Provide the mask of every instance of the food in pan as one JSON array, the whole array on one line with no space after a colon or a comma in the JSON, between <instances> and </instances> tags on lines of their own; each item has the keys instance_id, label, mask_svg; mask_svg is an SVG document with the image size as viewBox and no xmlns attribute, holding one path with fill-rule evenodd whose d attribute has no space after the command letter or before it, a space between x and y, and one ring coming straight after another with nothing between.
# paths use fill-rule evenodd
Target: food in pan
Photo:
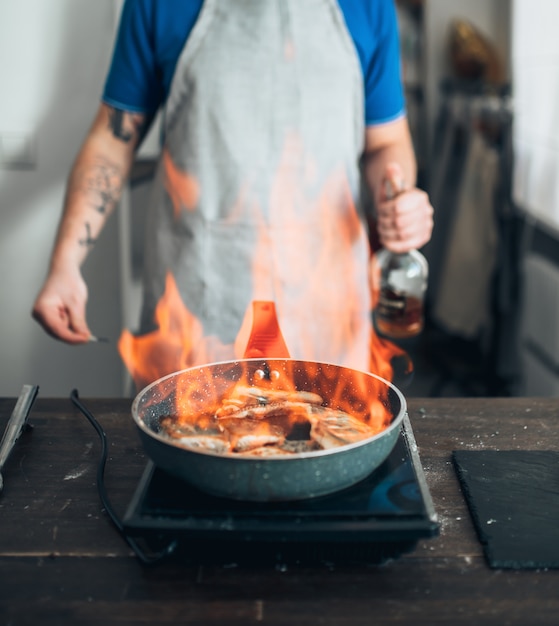
<instances>
[{"instance_id":1,"label":"food in pan","mask_svg":"<svg viewBox=\"0 0 559 626\"><path fill-rule=\"evenodd\" d=\"M193 418L191 415L171 415L160 418L161 434L189 449L217 453L232 453L254 457L265 457L284 456L320 450L326 450L363 440L377 434L382 428L376 427L341 410L325 406L322 397L315 393L303 391L287 391L248 386L237 386L214 411Z\"/></svg>"}]
</instances>

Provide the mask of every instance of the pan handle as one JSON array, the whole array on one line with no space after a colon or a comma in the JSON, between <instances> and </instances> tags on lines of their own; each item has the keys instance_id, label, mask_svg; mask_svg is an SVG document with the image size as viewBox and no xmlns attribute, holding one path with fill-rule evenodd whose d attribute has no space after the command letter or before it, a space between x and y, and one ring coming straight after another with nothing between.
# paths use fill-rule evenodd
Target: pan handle
<instances>
[{"instance_id":1,"label":"pan handle","mask_svg":"<svg viewBox=\"0 0 559 626\"><path fill-rule=\"evenodd\" d=\"M244 355L244 359L253 358L291 358L280 329L277 317L275 303L272 301L253 301L253 323L251 332Z\"/></svg>"}]
</instances>

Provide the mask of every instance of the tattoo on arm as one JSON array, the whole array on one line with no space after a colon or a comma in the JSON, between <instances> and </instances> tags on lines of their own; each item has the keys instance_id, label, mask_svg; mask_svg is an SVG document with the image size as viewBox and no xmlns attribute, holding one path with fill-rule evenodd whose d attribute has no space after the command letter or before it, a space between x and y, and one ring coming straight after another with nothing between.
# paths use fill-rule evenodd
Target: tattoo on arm
<instances>
[{"instance_id":1,"label":"tattoo on arm","mask_svg":"<svg viewBox=\"0 0 559 626\"><path fill-rule=\"evenodd\" d=\"M92 169L88 171L84 179L83 185L83 189L86 195L87 201L97 213L104 215L108 215L118 201L120 196L122 185L122 177L118 168L104 159L99 159ZM84 238L79 240L79 245L87 247L93 247L97 240L92 235L91 224L88 222L85 223L86 234Z\"/></svg>"},{"instance_id":2,"label":"tattoo on arm","mask_svg":"<svg viewBox=\"0 0 559 626\"><path fill-rule=\"evenodd\" d=\"M119 168L113 165L105 159L99 159L95 167L87 175L84 182L84 189L88 197L89 202L98 213L107 214L114 208L120 197L123 181Z\"/></svg>"},{"instance_id":3,"label":"tattoo on arm","mask_svg":"<svg viewBox=\"0 0 559 626\"><path fill-rule=\"evenodd\" d=\"M138 144L144 134L147 125L143 115L129 112L111 107L109 109L109 126L115 138L119 139L125 143L128 143L133 140Z\"/></svg>"},{"instance_id":4,"label":"tattoo on arm","mask_svg":"<svg viewBox=\"0 0 559 626\"><path fill-rule=\"evenodd\" d=\"M91 235L91 229L90 225L87 221L85 224L86 232L86 237L83 239L79 239L79 244L82 246L88 247L92 247L96 244L96 239L92 238Z\"/></svg>"}]
</instances>

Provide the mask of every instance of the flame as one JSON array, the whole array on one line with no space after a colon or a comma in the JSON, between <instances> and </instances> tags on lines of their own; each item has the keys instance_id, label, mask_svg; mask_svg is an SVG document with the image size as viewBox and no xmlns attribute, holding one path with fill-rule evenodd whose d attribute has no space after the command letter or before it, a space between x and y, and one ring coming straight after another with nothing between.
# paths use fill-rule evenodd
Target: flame
<instances>
[{"instance_id":1,"label":"flame","mask_svg":"<svg viewBox=\"0 0 559 626\"><path fill-rule=\"evenodd\" d=\"M318 167L295 134L289 134L286 139L277 171L270 188L269 214L265 217L249 181L242 185L231 208L231 221L243 214L250 216L258 235L253 257L252 278L254 293L234 344L224 344L218 337L204 335L203 323L185 306L172 273L167 273L164 292L155 310L153 331L137 336L126 330L121 335L118 346L120 354L138 389L169 374L190 368L194 365L228 361L236 372L232 383L227 372L217 381L214 368L198 368L198 376L176 377L174 392L179 414L197 415L217 410L227 395L234 393L238 385L255 385L253 367L235 361L262 355L267 358L285 357L289 349L289 329L276 327L275 306L282 311L281 282L287 275L301 295L302 309L320 299L337 297L328 292L327 273L333 254L340 258L340 275L351 275L355 270L351 254L338 254L339 249L348 249L364 231L343 168L334 169L322 185L318 178ZM306 358L304 372L300 372L302 360L293 360L300 370L294 371L287 360L277 380L260 379L256 384L284 390L309 390L324 394L328 404L382 427L391 420L387 399L389 386L363 373L340 377L340 367L314 363L311 339L306 346L304 335L297 350ZM193 176L179 169L166 149L163 155L166 188L173 203L175 218L183 211L195 211L202 191ZM307 264L301 262L298 251L308 245L309 234L301 224L300 217L309 204L318 209L323 219L316 220L318 225L327 224L332 211L340 207L344 212L343 228L334 233L330 227L312 235L321 239L319 256L306 255ZM378 336L371 326L369 342L370 356L369 371L389 381L393 378L392 359L406 354L399 347ZM258 317L255 301L265 301L272 307L275 323L267 331L280 335L281 341L264 342L264 349L253 344ZM356 323L349 315L340 322L336 337L328 338L335 347L355 344ZM268 236L268 222L288 225L290 253L274 248ZM276 284L270 283L270 264L284 272ZM348 305L351 298L358 298L359 294L348 293ZM239 373L238 367L249 368Z\"/></svg>"},{"instance_id":2,"label":"flame","mask_svg":"<svg viewBox=\"0 0 559 626\"><path fill-rule=\"evenodd\" d=\"M224 345L214 336L204 336L201 323L184 305L172 274L167 273L165 291L155 310L155 330L137 337L125 329L121 335L118 345L119 352L138 389L163 376L186 368L193 362L210 362L210 355L221 355L218 360L228 360L234 357L230 346Z\"/></svg>"},{"instance_id":3,"label":"flame","mask_svg":"<svg viewBox=\"0 0 559 626\"><path fill-rule=\"evenodd\" d=\"M166 147L162 152L162 156L164 167L164 184L173 204L176 219L183 208L191 211L195 209L198 203L200 192L198 183L195 178L187 173L180 170L173 161Z\"/></svg>"},{"instance_id":4,"label":"flame","mask_svg":"<svg viewBox=\"0 0 559 626\"><path fill-rule=\"evenodd\" d=\"M328 407L338 409L362 420L378 432L388 426L393 416L389 401L389 387L383 381L370 377L367 373L322 363L289 359L277 320L273 303L253 303L253 330L245 347L245 360L231 354L231 346L224 345L215 337L204 337L201 324L183 303L172 275L167 274L165 292L156 309L155 317L157 329L151 332L137 337L125 330L119 341L119 351L139 390L153 381L176 372L172 389L154 396L160 400L167 395L174 394L175 414L180 420L194 424L200 429L207 427L211 420L229 398L236 396L239 388L255 385L256 389L293 392L308 391L320 395ZM371 339L372 371L387 380L391 379L392 371L391 360L395 353L404 353L391 343L379 337L372 330ZM230 364L220 365L217 377L215 367L188 368L189 361L209 362L207 355L220 353L221 360ZM272 373L268 372L258 376L254 370L259 367L272 368ZM273 311L263 320L260 314L262 308ZM270 426L264 422L259 429L261 433ZM285 419L297 421L297 412ZM255 356L262 356L265 360L260 362ZM282 358L275 363L274 358Z\"/></svg>"},{"instance_id":5,"label":"flame","mask_svg":"<svg viewBox=\"0 0 559 626\"><path fill-rule=\"evenodd\" d=\"M218 363L186 369L156 382L154 386L143 390L140 414L148 411L155 404L155 411L160 410L162 400L172 397L171 414L165 406L163 417L170 417L179 424L193 426L199 431L215 431L220 424L235 423L235 428L255 435L265 435L272 428L278 427L287 432L295 426L309 420L308 414L301 406L300 394L308 393L319 397L322 406L345 413L360 420L368 426L367 437L382 431L390 424L394 415L388 385L366 373L330 364L284 359L268 358L264 360L254 359ZM259 417L249 412L263 408L257 397L286 392L285 400L276 402L275 406L285 407L285 410L276 411L272 417ZM231 401L241 401L240 408L248 413L244 420L229 413Z\"/></svg>"}]
</instances>

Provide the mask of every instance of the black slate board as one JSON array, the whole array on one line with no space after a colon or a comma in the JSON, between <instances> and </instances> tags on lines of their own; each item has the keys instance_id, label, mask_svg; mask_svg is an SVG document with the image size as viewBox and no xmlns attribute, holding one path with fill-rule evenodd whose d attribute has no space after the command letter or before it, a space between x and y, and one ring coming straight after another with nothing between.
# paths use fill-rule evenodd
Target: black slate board
<instances>
[{"instance_id":1,"label":"black slate board","mask_svg":"<svg viewBox=\"0 0 559 626\"><path fill-rule=\"evenodd\" d=\"M491 450L475 451L454 451L452 457L455 468L489 566L493 568L522 569L559 568L559 452L518 450L496 451Z\"/></svg>"}]
</instances>

